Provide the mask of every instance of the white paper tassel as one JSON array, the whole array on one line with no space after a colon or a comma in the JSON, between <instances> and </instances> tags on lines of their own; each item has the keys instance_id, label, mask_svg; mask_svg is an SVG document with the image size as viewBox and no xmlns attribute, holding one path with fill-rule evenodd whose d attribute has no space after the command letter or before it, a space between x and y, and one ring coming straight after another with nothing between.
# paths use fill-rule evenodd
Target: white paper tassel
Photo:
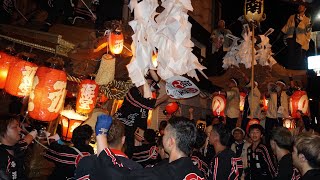
<instances>
[{"instance_id":1,"label":"white paper tassel","mask_svg":"<svg viewBox=\"0 0 320 180\"><path fill-rule=\"evenodd\" d=\"M132 12L134 9L134 20L129 23L134 32L132 46L133 56L130 63L126 66L129 72L129 76L136 87L146 84L145 76L149 69L154 68L152 64L152 53L157 47L158 53L157 62L158 60L157 72L160 77L165 80L177 75L187 74L192 77L198 79L195 69L202 70L206 68L198 62L197 57L192 52L193 43L191 40L191 25L188 21L187 10L193 10L190 0L170 0L162 1L162 5L165 9L160 14L155 11L158 6L158 0L144 0L138 3L138 0L131 0L129 5ZM143 96L148 96L149 92L148 92Z\"/></svg>"},{"instance_id":2,"label":"white paper tassel","mask_svg":"<svg viewBox=\"0 0 320 180\"><path fill-rule=\"evenodd\" d=\"M98 85L105 85L114 80L115 72L115 59L112 55L108 54L104 54L106 55L103 55L101 61L99 69L96 77L95 80Z\"/></svg>"},{"instance_id":3,"label":"white paper tassel","mask_svg":"<svg viewBox=\"0 0 320 180\"><path fill-rule=\"evenodd\" d=\"M226 69L232 66L236 66L239 67L239 64L244 64L246 68L251 68L252 54L252 43L251 36L252 34L248 27L244 27L245 31L242 35L243 39L239 45L236 43L237 39L233 37L232 39L234 40L233 45L232 43L231 49L225 56L223 62L223 68ZM267 36L271 34L273 31L272 29L267 31L266 35L260 35L261 41L262 42L257 45L259 49L254 51L255 55L254 65L259 64L263 66L271 66L275 64L276 62L272 56L273 54L271 48L272 47L269 42L269 38Z\"/></svg>"}]
</instances>

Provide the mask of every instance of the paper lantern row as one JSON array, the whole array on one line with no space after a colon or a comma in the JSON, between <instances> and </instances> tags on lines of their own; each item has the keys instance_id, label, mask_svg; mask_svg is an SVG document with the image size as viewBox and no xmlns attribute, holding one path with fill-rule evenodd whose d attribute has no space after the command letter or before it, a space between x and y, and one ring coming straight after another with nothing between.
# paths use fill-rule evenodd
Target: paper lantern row
<instances>
[{"instance_id":1,"label":"paper lantern row","mask_svg":"<svg viewBox=\"0 0 320 180\"><path fill-rule=\"evenodd\" d=\"M66 94L67 76L65 72L61 70L47 67L39 67L35 64L1 52L0 53L0 88L4 90L11 95L19 97L24 97L29 96L28 109L28 113L31 118L42 121L52 121L58 117L63 107ZM91 113L96 103L99 90L99 87L94 80L85 80L80 84L80 88L77 100L77 110L79 113L86 114Z\"/></svg>"},{"instance_id":2,"label":"paper lantern row","mask_svg":"<svg viewBox=\"0 0 320 180\"><path fill-rule=\"evenodd\" d=\"M292 118L299 118L299 116L297 112L298 110L302 112L305 115L309 115L309 99L306 92L302 91L298 90L300 91L295 91L291 97L290 98L290 102L289 106ZM225 96L221 95L217 95L213 97L212 103L212 107L213 115L216 116L225 116L224 112L226 105L226 100ZM246 94L244 93L240 93L240 106L239 104L240 111L243 111L245 100ZM264 97L262 100L263 110L266 111L268 110L268 100Z\"/></svg>"}]
</instances>

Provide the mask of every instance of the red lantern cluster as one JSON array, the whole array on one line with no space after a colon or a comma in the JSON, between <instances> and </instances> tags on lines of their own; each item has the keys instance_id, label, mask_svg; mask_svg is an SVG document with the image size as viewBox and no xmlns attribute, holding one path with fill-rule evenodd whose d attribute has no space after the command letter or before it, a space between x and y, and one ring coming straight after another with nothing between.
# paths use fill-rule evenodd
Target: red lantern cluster
<instances>
[{"instance_id":1,"label":"red lantern cluster","mask_svg":"<svg viewBox=\"0 0 320 180\"><path fill-rule=\"evenodd\" d=\"M224 113L226 105L226 100L225 96L224 96L220 94L219 94L215 96L214 95L212 102L212 107L213 115L216 116L225 116L225 113Z\"/></svg>"},{"instance_id":2,"label":"red lantern cluster","mask_svg":"<svg viewBox=\"0 0 320 180\"><path fill-rule=\"evenodd\" d=\"M99 86L94 80L86 79L81 82L80 87L78 93L76 104L76 112L80 114L88 114L92 112L96 104L98 95L99 93Z\"/></svg>"},{"instance_id":3,"label":"red lantern cluster","mask_svg":"<svg viewBox=\"0 0 320 180\"><path fill-rule=\"evenodd\" d=\"M303 114L308 115L309 113L309 100L306 92L304 91L295 91L291 97L290 98L290 108L291 116L294 118L298 118L297 110L298 110L302 111Z\"/></svg>"},{"instance_id":4,"label":"red lantern cluster","mask_svg":"<svg viewBox=\"0 0 320 180\"><path fill-rule=\"evenodd\" d=\"M65 72L60 70L55 69L46 67L40 67L37 71L33 83L32 90L30 94L28 108L29 116L36 120L45 121L51 121L55 119L59 116L61 110L62 110L66 93L67 76Z\"/></svg>"},{"instance_id":5,"label":"red lantern cluster","mask_svg":"<svg viewBox=\"0 0 320 180\"><path fill-rule=\"evenodd\" d=\"M0 89L3 89L5 86L6 81L10 66L14 64L17 60L18 59L14 56L9 55L3 52L0 52Z\"/></svg>"}]
</instances>

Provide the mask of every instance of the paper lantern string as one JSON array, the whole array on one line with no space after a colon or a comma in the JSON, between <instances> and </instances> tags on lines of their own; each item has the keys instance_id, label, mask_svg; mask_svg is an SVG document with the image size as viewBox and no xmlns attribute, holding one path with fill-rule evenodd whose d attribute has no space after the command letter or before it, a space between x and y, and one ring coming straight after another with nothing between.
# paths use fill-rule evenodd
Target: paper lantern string
<instances>
[{"instance_id":1,"label":"paper lantern string","mask_svg":"<svg viewBox=\"0 0 320 180\"><path fill-rule=\"evenodd\" d=\"M120 81L114 80L112 81L106 85L104 85L100 86L100 92L106 95L108 99L115 99L119 100L123 99L131 87L133 87L133 85L131 81Z\"/></svg>"}]
</instances>

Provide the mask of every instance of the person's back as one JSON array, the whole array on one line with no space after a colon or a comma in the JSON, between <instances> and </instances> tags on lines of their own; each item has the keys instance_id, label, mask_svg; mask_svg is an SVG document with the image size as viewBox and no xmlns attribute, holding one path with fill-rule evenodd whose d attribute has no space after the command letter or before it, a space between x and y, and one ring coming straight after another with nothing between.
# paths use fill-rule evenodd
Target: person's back
<instances>
[{"instance_id":1,"label":"person's back","mask_svg":"<svg viewBox=\"0 0 320 180\"><path fill-rule=\"evenodd\" d=\"M205 162L206 160L202 152L202 150L204 146L207 139L207 135L206 134L203 130L198 128L196 141L194 149L192 153L191 158L193 162L203 174L207 180L209 173L209 167L207 163Z\"/></svg>"},{"instance_id":2,"label":"person's back","mask_svg":"<svg viewBox=\"0 0 320 180\"><path fill-rule=\"evenodd\" d=\"M223 124L215 124L217 125L213 125L213 127L209 137L210 145L211 143L214 147L215 151L217 152L213 159L212 160L210 166L210 170L209 179L237 179L241 176L242 170L242 162L241 158L236 158L236 155L231 149L227 148L227 144L228 144L230 140L231 134Z\"/></svg>"},{"instance_id":3,"label":"person's back","mask_svg":"<svg viewBox=\"0 0 320 180\"><path fill-rule=\"evenodd\" d=\"M55 167L52 173L49 177L48 179L50 180L63 179L74 177L74 172L76 168L76 167L83 155L84 156L89 156L89 155L94 153L92 147L88 145L89 146L81 146L76 148L83 154L81 155L77 152L77 151L66 145L61 145L55 142L53 142L49 147L50 149L46 151L45 158L55 163Z\"/></svg>"},{"instance_id":4,"label":"person's back","mask_svg":"<svg viewBox=\"0 0 320 180\"><path fill-rule=\"evenodd\" d=\"M211 169L211 173L210 174L209 179L236 179L241 176L239 170L237 169L242 169L242 162L241 158L236 158L236 156L234 152L230 149L228 148L224 150L216 155L213 159L210 165Z\"/></svg>"},{"instance_id":5,"label":"person's back","mask_svg":"<svg viewBox=\"0 0 320 180\"><path fill-rule=\"evenodd\" d=\"M293 147L293 138L290 131L287 129L283 127L277 127L272 130L271 135L270 144L273 151L278 161L278 172L275 179L278 180L288 180L295 179L297 175L294 166L293 167L292 154L291 154Z\"/></svg>"},{"instance_id":6,"label":"person's back","mask_svg":"<svg viewBox=\"0 0 320 180\"><path fill-rule=\"evenodd\" d=\"M158 163L158 150L156 144L156 133L155 131L151 129L147 129L144 133L144 140L142 145L140 146L135 146L133 150L133 154L132 159L133 160L139 163L144 167L151 167Z\"/></svg>"},{"instance_id":7,"label":"person's back","mask_svg":"<svg viewBox=\"0 0 320 180\"><path fill-rule=\"evenodd\" d=\"M74 146L63 145L59 144L59 136L56 135L49 138L57 140L52 142L51 143L44 156L47 159L55 164L55 167L52 173L48 179L50 180L71 178L74 177L74 173L77 165L82 157L88 156L94 153L93 148L89 144L85 143L89 141L93 132L92 128L88 125L84 125L76 128L73 132L72 140Z\"/></svg>"}]
</instances>

